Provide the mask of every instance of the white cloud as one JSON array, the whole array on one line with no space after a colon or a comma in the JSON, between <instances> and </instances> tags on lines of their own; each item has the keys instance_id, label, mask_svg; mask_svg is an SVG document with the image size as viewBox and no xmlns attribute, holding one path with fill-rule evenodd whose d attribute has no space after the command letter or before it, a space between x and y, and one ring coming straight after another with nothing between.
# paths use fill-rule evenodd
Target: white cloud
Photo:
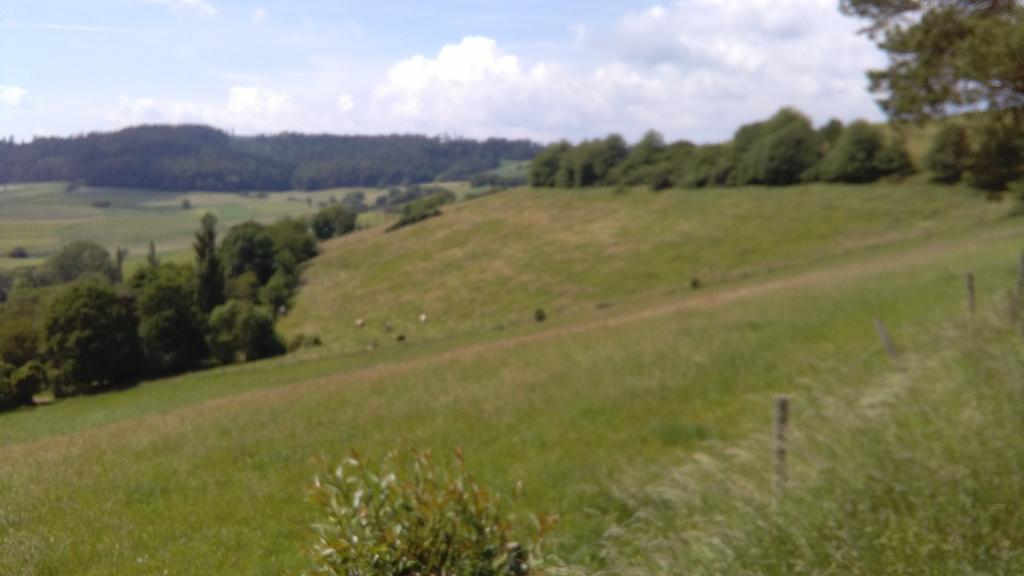
<instances>
[{"instance_id":1,"label":"white cloud","mask_svg":"<svg viewBox=\"0 0 1024 576\"><path fill-rule=\"evenodd\" d=\"M148 97L123 97L118 106L108 114L108 120L118 125L149 123L203 123L247 133L280 131L308 126L300 108L293 101L290 95L261 86L236 86L229 89L225 102L210 102L183 100L167 100Z\"/></svg>"},{"instance_id":2,"label":"white cloud","mask_svg":"<svg viewBox=\"0 0 1024 576\"><path fill-rule=\"evenodd\" d=\"M250 22L255 25L259 25L265 22L268 16L267 10L261 7L256 7L250 14Z\"/></svg>"},{"instance_id":3,"label":"white cloud","mask_svg":"<svg viewBox=\"0 0 1024 576\"><path fill-rule=\"evenodd\" d=\"M459 133L482 136L490 134L523 135L546 139L591 137L615 131L634 138L648 128L659 129L671 137L707 141L727 139L739 124L766 117L784 105L800 107L820 122L833 115L848 119L860 116L878 118L880 113L865 88L864 70L884 63L878 51L868 40L856 34L857 23L841 16L833 0L682 0L624 15L607 34L578 27L570 29L573 43L584 47L584 60L597 61L589 67L573 62L524 63L518 56L504 51L494 39L474 37L443 47L435 57L417 55L394 64L373 95L377 122L409 130Z\"/></svg>"},{"instance_id":4,"label":"white cloud","mask_svg":"<svg viewBox=\"0 0 1024 576\"><path fill-rule=\"evenodd\" d=\"M336 101L336 105L337 109L346 114L352 111L355 106L355 102L353 96L350 94L343 94L338 97Z\"/></svg>"},{"instance_id":5,"label":"white cloud","mask_svg":"<svg viewBox=\"0 0 1024 576\"><path fill-rule=\"evenodd\" d=\"M797 106L821 123L833 115L848 120L859 116L880 118L877 108L865 88L864 70L884 64L884 59L870 41L855 33L859 23L842 17L833 0L681 0L626 14L614 21L566 29L561 46L537 61L489 37L467 37L429 52L397 60L380 72L376 64L326 55L286 72L230 76L226 81L229 88L221 98L180 100L153 98L126 98L106 117L111 126L144 122L203 122L244 133L285 131L369 133L394 132L449 133L475 137L502 136L544 139L596 137L616 131L633 140L652 127L673 139L684 138L704 142L728 139L740 124L767 117L784 105Z\"/></svg>"},{"instance_id":6,"label":"white cloud","mask_svg":"<svg viewBox=\"0 0 1024 576\"><path fill-rule=\"evenodd\" d=\"M219 12L214 6L205 0L141 0L146 3L158 4L170 7L174 11L199 15L204 16L216 16Z\"/></svg>"},{"instance_id":7,"label":"white cloud","mask_svg":"<svg viewBox=\"0 0 1024 576\"><path fill-rule=\"evenodd\" d=\"M0 107L5 108L18 108L22 106L28 93L25 89L17 86L10 86L0 85Z\"/></svg>"}]
</instances>

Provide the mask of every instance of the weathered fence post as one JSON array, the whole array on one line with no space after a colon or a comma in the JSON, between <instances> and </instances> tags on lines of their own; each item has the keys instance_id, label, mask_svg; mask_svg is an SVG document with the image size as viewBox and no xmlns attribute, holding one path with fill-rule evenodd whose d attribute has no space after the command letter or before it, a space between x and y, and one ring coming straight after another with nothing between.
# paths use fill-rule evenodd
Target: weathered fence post
<instances>
[{"instance_id":1,"label":"weathered fence post","mask_svg":"<svg viewBox=\"0 0 1024 576\"><path fill-rule=\"evenodd\" d=\"M1019 311L1018 308L1018 296L1011 290L1007 290L1007 311L1010 328L1015 328L1017 324Z\"/></svg>"},{"instance_id":2,"label":"weathered fence post","mask_svg":"<svg viewBox=\"0 0 1024 576\"><path fill-rule=\"evenodd\" d=\"M1018 300L1024 298L1024 253L1023 251L1020 258L1019 271L1018 281L1017 288L1017 296Z\"/></svg>"},{"instance_id":3,"label":"weathered fence post","mask_svg":"<svg viewBox=\"0 0 1024 576\"><path fill-rule=\"evenodd\" d=\"M775 399L774 406L773 431L773 455L774 465L773 494L776 501L780 498L785 490L788 479L788 475L786 463L787 457L787 449L786 442L789 417L789 398L785 396L780 396Z\"/></svg>"},{"instance_id":4,"label":"weathered fence post","mask_svg":"<svg viewBox=\"0 0 1024 576\"><path fill-rule=\"evenodd\" d=\"M875 319L875 328L882 342L886 352L890 358L895 361L897 358L897 352L890 335L884 323L879 319Z\"/></svg>"},{"instance_id":5,"label":"weathered fence post","mask_svg":"<svg viewBox=\"0 0 1024 576\"><path fill-rule=\"evenodd\" d=\"M976 310L975 281L974 273L968 273L966 279L966 287L968 306L969 313L972 318L976 315Z\"/></svg>"}]
</instances>

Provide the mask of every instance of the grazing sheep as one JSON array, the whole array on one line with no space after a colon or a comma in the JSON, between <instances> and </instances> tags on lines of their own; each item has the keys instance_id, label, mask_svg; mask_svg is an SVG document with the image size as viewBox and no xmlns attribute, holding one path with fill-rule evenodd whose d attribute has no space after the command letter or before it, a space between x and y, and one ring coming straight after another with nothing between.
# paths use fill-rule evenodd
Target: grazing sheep
<instances>
[{"instance_id":1,"label":"grazing sheep","mask_svg":"<svg viewBox=\"0 0 1024 576\"><path fill-rule=\"evenodd\" d=\"M365 320L362 318L358 318L355 322L356 327L361 329L365 327Z\"/></svg>"},{"instance_id":2,"label":"grazing sheep","mask_svg":"<svg viewBox=\"0 0 1024 576\"><path fill-rule=\"evenodd\" d=\"M419 315L419 320L421 324L426 324L428 319L427 320L427 316L424 312Z\"/></svg>"}]
</instances>

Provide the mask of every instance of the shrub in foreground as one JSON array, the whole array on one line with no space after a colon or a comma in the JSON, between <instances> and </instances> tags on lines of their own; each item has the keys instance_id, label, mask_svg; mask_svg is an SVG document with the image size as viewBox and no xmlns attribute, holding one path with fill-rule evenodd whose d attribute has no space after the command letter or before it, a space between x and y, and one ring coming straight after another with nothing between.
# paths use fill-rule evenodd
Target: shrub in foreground
<instances>
[{"instance_id":1,"label":"shrub in foreground","mask_svg":"<svg viewBox=\"0 0 1024 576\"><path fill-rule=\"evenodd\" d=\"M531 518L511 512L512 502L480 486L465 470L459 454L453 467L437 466L427 453L410 452L389 455L376 466L355 455L333 470L316 478L312 493L313 501L321 507L323 518L313 527L318 540L311 551L314 575L388 575L515 576L538 572L540 540L554 524L554 518L532 516L532 531L523 527Z\"/></svg>"}]
</instances>

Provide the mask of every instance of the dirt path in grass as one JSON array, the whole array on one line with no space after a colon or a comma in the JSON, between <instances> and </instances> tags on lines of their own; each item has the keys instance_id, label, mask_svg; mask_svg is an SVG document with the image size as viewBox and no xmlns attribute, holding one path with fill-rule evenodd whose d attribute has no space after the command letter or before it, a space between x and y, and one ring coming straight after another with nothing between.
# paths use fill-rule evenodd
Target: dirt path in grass
<instances>
[{"instance_id":1,"label":"dirt path in grass","mask_svg":"<svg viewBox=\"0 0 1024 576\"><path fill-rule=\"evenodd\" d=\"M690 310L705 310L723 307L731 303L794 290L822 289L968 252L985 243L1021 235L1019 227L1002 227L966 238L946 239L914 246L896 254L889 251L868 255L854 261L829 264L817 269L782 277L750 282L736 286L686 293L670 299L662 299L644 308L618 311L610 308L605 316L552 327L534 333L459 347L435 355L407 360L397 360L277 387L251 391L213 399L167 412L136 417L64 435L58 435L0 448L0 463L31 454L56 458L67 450L74 450L93 439L112 436L125 437L137 436L141 429L153 431L173 431L205 418L259 404L286 402L297 394L336 387L358 381L373 381L430 367L467 360L527 345L610 329L655 318L669 316Z\"/></svg>"}]
</instances>

